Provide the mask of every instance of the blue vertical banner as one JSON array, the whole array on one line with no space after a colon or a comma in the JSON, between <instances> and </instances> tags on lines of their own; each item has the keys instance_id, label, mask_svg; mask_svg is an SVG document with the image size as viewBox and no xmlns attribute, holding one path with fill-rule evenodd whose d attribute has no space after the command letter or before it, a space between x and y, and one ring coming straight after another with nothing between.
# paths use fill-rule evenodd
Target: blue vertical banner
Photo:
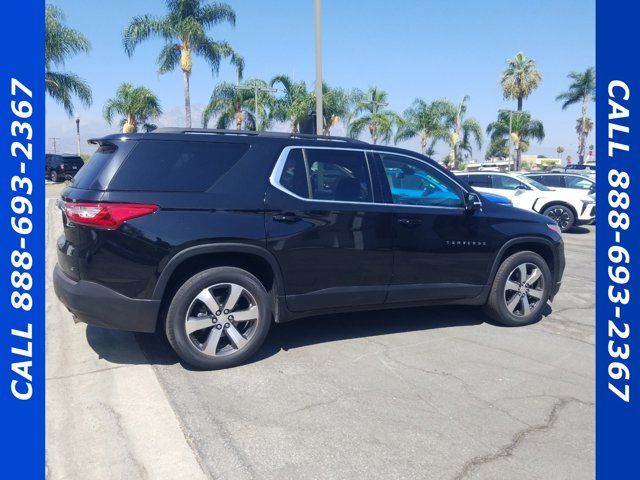
<instances>
[{"instance_id":1,"label":"blue vertical banner","mask_svg":"<svg viewBox=\"0 0 640 480\"><path fill-rule=\"evenodd\" d=\"M597 31L596 63L597 83L596 101L597 179L596 293L596 471L598 479L640 478L640 287L640 140L640 66L638 62L638 29L640 25L640 6L636 0L598 0L596 9Z\"/></svg>"},{"instance_id":2,"label":"blue vertical banner","mask_svg":"<svg viewBox=\"0 0 640 480\"><path fill-rule=\"evenodd\" d=\"M3 2L0 20L0 35L10 54L0 71L0 159L3 163L0 172L0 428L2 438L0 478L45 478L45 353L44 243L44 147L44 0L12 1Z\"/></svg>"}]
</instances>

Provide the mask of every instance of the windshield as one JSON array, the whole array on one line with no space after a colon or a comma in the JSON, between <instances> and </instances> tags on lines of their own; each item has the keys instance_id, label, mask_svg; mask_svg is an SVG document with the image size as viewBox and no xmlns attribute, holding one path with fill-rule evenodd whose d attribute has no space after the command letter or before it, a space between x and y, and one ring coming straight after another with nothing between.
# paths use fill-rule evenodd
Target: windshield
<instances>
[{"instance_id":1,"label":"windshield","mask_svg":"<svg viewBox=\"0 0 640 480\"><path fill-rule=\"evenodd\" d=\"M517 178L522 181L540 190L545 191L551 191L552 189L534 180L529 177L522 175L518 175Z\"/></svg>"}]
</instances>

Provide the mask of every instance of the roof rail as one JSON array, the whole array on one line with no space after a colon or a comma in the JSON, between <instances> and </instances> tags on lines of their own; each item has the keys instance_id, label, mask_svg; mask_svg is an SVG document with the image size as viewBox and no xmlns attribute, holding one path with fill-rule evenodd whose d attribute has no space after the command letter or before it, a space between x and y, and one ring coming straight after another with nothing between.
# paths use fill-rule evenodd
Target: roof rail
<instances>
[{"instance_id":1,"label":"roof rail","mask_svg":"<svg viewBox=\"0 0 640 480\"><path fill-rule=\"evenodd\" d=\"M217 135L250 136L266 137L285 138L295 138L346 142L361 143L365 144L368 143L358 139L346 137L296 133L264 131L240 130L218 129L192 128L168 127L164 127L153 130L151 134L157 133L174 134L194 134Z\"/></svg>"}]
</instances>

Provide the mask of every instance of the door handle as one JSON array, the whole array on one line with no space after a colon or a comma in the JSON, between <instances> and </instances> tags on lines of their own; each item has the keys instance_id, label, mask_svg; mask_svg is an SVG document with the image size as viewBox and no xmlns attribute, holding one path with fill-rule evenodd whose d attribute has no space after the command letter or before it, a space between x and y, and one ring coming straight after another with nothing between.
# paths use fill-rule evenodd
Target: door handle
<instances>
[{"instance_id":1,"label":"door handle","mask_svg":"<svg viewBox=\"0 0 640 480\"><path fill-rule=\"evenodd\" d=\"M293 214L274 214L272 217L274 221L289 224L294 223L300 220L301 219L297 216Z\"/></svg>"},{"instance_id":2,"label":"door handle","mask_svg":"<svg viewBox=\"0 0 640 480\"><path fill-rule=\"evenodd\" d=\"M422 222L422 220L415 218L398 218L398 223L403 226L410 227L414 227L419 226Z\"/></svg>"}]
</instances>

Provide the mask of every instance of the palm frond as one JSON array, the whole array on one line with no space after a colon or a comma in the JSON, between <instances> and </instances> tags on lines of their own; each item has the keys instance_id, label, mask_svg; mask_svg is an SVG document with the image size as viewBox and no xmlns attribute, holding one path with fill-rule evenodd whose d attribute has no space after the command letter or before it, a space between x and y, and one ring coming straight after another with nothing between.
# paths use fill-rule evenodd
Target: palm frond
<instances>
[{"instance_id":1,"label":"palm frond","mask_svg":"<svg viewBox=\"0 0 640 480\"><path fill-rule=\"evenodd\" d=\"M92 94L88 83L78 76L72 73L52 72L48 70L45 74L45 90L54 100L61 104L69 116L73 116L74 110L72 99L73 96L77 97L86 108L92 105Z\"/></svg>"},{"instance_id":2,"label":"palm frond","mask_svg":"<svg viewBox=\"0 0 640 480\"><path fill-rule=\"evenodd\" d=\"M150 15L141 15L133 18L129 24L125 29L123 33L123 46L126 53L131 56L138 45L144 41L154 36L159 36L167 40L172 39L172 29L166 19L158 19Z\"/></svg>"}]
</instances>

